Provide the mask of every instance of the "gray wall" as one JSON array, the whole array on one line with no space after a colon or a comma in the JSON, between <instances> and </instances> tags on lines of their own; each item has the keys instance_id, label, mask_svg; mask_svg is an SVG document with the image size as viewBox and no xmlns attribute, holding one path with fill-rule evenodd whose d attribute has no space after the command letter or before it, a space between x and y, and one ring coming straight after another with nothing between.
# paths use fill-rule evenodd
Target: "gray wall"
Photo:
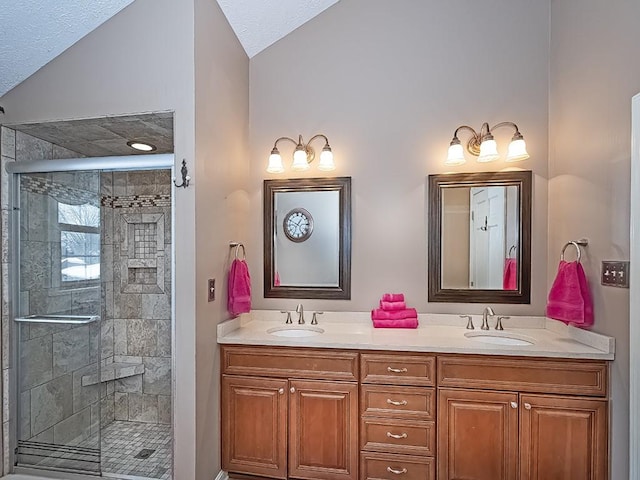
<instances>
[{"instance_id":1,"label":"gray wall","mask_svg":"<svg viewBox=\"0 0 640 480\"><path fill-rule=\"evenodd\" d=\"M248 238L255 235L246 221L249 208L247 185L249 166L248 158L249 98L249 61L217 3L211 0L195 0L195 143L196 161L194 178L196 198L195 204L196 244L197 265L195 273L196 284L197 334L194 343L196 347L197 414L196 441L190 445L196 452L196 477L175 477L203 479L214 478L220 470L219 387L219 349L216 343L216 325L229 317L226 307L227 287L226 277L230 264L229 241L238 241L247 244ZM216 279L216 302L207 302L207 281L210 277ZM247 259L254 275L258 259L258 251L247 249ZM176 310L176 328L181 329L181 310ZM187 193L178 189L176 197ZM176 228L176 235L181 235L180 230Z\"/></svg>"},{"instance_id":2,"label":"gray wall","mask_svg":"<svg viewBox=\"0 0 640 480\"><path fill-rule=\"evenodd\" d=\"M588 237L590 242L583 261L593 293L596 320L594 330L616 337L616 358L612 368L612 441L611 450L612 480L629 479L629 290L600 286L599 281L601 260L629 260L629 229L631 133L631 98L640 91L640 63L636 60L640 43L640 2L625 0L553 0L552 7L550 101L549 242L549 283L557 266L559 250L566 241L581 237Z\"/></svg>"},{"instance_id":3,"label":"gray wall","mask_svg":"<svg viewBox=\"0 0 640 480\"><path fill-rule=\"evenodd\" d=\"M340 2L251 59L251 230L255 232L247 251L261 253L262 236L262 180L268 178L324 176L314 165L305 173L267 174L265 168L274 140L281 136L327 134L332 147L337 168L327 176L352 176L353 227L352 274L352 301L303 301L307 309L369 311L383 292L404 292L408 303L422 312L480 313L483 305L427 304L427 231L426 176L433 173L483 171L496 171L512 167L534 170L533 258L546 258L547 216L549 8L548 2L497 0L485 1L480 9L474 0L450 2L419 1L352 0ZM484 121L495 124L501 121L515 121L526 139L531 159L515 164L479 164L470 158L464 166L452 168L443 165L454 129L464 123L479 129ZM533 262L532 305L496 307L500 314L542 314L546 300L547 262ZM253 308L293 309L298 300L263 299L262 257L252 258ZM497 129L495 136L503 156L513 131ZM280 151L288 167L294 149L287 146Z\"/></svg>"}]
</instances>

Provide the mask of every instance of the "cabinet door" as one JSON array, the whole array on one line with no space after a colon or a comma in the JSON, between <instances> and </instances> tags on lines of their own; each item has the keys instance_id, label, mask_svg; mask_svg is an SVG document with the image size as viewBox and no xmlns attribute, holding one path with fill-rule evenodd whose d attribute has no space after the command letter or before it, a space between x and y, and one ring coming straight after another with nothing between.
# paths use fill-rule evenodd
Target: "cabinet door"
<instances>
[{"instance_id":1,"label":"cabinet door","mask_svg":"<svg viewBox=\"0 0 640 480\"><path fill-rule=\"evenodd\" d=\"M562 480L569 479L592 480L606 480L608 467L607 454L607 402L599 400L552 396L522 395L520 405L521 424L520 435L520 480Z\"/></svg>"},{"instance_id":2,"label":"cabinet door","mask_svg":"<svg viewBox=\"0 0 640 480\"><path fill-rule=\"evenodd\" d=\"M443 389L439 391L438 416L438 480L513 480L517 479L518 441L518 395L514 393Z\"/></svg>"},{"instance_id":3,"label":"cabinet door","mask_svg":"<svg viewBox=\"0 0 640 480\"><path fill-rule=\"evenodd\" d=\"M357 479L358 451L358 386L354 383L290 380L289 448L289 476L293 478L333 480Z\"/></svg>"},{"instance_id":4,"label":"cabinet door","mask_svg":"<svg viewBox=\"0 0 640 480\"><path fill-rule=\"evenodd\" d=\"M287 448L287 379L267 379L224 375L222 379L222 455L223 469L231 472L265 476L283 479L287 478L286 462Z\"/></svg>"}]
</instances>

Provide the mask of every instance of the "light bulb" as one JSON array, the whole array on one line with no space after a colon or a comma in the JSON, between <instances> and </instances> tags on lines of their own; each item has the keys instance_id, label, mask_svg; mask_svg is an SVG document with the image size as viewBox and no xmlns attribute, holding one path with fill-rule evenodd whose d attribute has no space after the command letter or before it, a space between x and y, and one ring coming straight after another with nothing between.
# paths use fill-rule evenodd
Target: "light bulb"
<instances>
[{"instance_id":1,"label":"light bulb","mask_svg":"<svg viewBox=\"0 0 640 480\"><path fill-rule=\"evenodd\" d=\"M452 166L464 164L466 162L462 145L461 145L459 140L456 138L451 143L448 150L448 155L444 165Z\"/></svg>"},{"instance_id":2,"label":"light bulb","mask_svg":"<svg viewBox=\"0 0 640 480\"><path fill-rule=\"evenodd\" d=\"M334 163L333 156L331 148L326 144L322 151L320 156L320 160L318 165L318 169L322 171L331 171L336 168Z\"/></svg>"},{"instance_id":3,"label":"light bulb","mask_svg":"<svg viewBox=\"0 0 640 480\"><path fill-rule=\"evenodd\" d=\"M498 159L499 155L497 151L497 145L492 135L488 134L482 142L480 146L480 152L477 161L480 162L490 162Z\"/></svg>"},{"instance_id":4,"label":"light bulb","mask_svg":"<svg viewBox=\"0 0 640 480\"><path fill-rule=\"evenodd\" d=\"M293 162L291 167L293 170L300 171L309 170L309 164L307 160L307 154L304 148L299 145L296 149L293 156Z\"/></svg>"},{"instance_id":5,"label":"light bulb","mask_svg":"<svg viewBox=\"0 0 640 480\"><path fill-rule=\"evenodd\" d=\"M524 140L521 134L517 133L515 134L508 148L508 152L506 160L508 162L512 162L524 160L529 158L529 155L526 149L526 145Z\"/></svg>"},{"instance_id":6,"label":"light bulb","mask_svg":"<svg viewBox=\"0 0 640 480\"><path fill-rule=\"evenodd\" d=\"M278 150L275 147L270 154L267 170L268 173L283 173L284 169L283 162Z\"/></svg>"}]
</instances>

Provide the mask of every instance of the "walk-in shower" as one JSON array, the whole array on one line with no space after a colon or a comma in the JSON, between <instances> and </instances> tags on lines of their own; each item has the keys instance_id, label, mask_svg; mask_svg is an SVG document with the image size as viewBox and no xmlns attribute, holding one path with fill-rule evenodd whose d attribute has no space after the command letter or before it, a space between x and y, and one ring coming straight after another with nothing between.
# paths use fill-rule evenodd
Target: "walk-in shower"
<instances>
[{"instance_id":1,"label":"walk-in shower","mask_svg":"<svg viewBox=\"0 0 640 480\"><path fill-rule=\"evenodd\" d=\"M66 472L118 478L172 479L172 181L173 154L121 157L80 158L6 162L11 195L3 197L9 220L9 308L12 375L7 395L11 420L11 467L15 472Z\"/></svg>"}]
</instances>

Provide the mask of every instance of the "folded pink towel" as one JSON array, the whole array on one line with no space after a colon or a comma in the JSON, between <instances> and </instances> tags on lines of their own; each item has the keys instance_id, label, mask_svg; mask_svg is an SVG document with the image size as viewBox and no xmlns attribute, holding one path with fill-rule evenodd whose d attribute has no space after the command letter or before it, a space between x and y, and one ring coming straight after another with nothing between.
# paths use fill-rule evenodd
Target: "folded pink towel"
<instances>
[{"instance_id":1,"label":"folded pink towel","mask_svg":"<svg viewBox=\"0 0 640 480\"><path fill-rule=\"evenodd\" d=\"M505 261L503 280L503 290L517 290L518 271L517 270L517 259L513 258L507 258Z\"/></svg>"},{"instance_id":2,"label":"folded pink towel","mask_svg":"<svg viewBox=\"0 0 640 480\"><path fill-rule=\"evenodd\" d=\"M568 262L562 260L559 265L557 275L549 292L546 313L548 317L552 318L581 327L592 326L594 321L593 310L593 303L587 280L582 266L578 261Z\"/></svg>"},{"instance_id":3,"label":"folded pink towel","mask_svg":"<svg viewBox=\"0 0 640 480\"><path fill-rule=\"evenodd\" d=\"M228 303L227 301L228 310L232 315L236 316L242 313L248 313L251 308L251 287L249 270L245 260L235 259L232 263L228 278Z\"/></svg>"},{"instance_id":4,"label":"folded pink towel","mask_svg":"<svg viewBox=\"0 0 640 480\"><path fill-rule=\"evenodd\" d=\"M389 302L382 300L380 300L380 308L383 310L390 311L403 310L407 308L405 302L403 301L399 301Z\"/></svg>"},{"instance_id":5,"label":"folded pink towel","mask_svg":"<svg viewBox=\"0 0 640 480\"><path fill-rule=\"evenodd\" d=\"M389 302L404 302L405 300L404 295L401 293L384 293L382 297L382 301Z\"/></svg>"},{"instance_id":6,"label":"folded pink towel","mask_svg":"<svg viewBox=\"0 0 640 480\"><path fill-rule=\"evenodd\" d=\"M406 318L397 320L385 319L373 319L373 324L374 328L414 328L414 329L418 327L418 320L415 316L411 318Z\"/></svg>"},{"instance_id":7,"label":"folded pink towel","mask_svg":"<svg viewBox=\"0 0 640 480\"><path fill-rule=\"evenodd\" d=\"M417 312L415 308L409 308L401 310L388 311L380 309L376 309L371 311L371 316L372 320L397 320L409 318L417 318Z\"/></svg>"}]
</instances>

